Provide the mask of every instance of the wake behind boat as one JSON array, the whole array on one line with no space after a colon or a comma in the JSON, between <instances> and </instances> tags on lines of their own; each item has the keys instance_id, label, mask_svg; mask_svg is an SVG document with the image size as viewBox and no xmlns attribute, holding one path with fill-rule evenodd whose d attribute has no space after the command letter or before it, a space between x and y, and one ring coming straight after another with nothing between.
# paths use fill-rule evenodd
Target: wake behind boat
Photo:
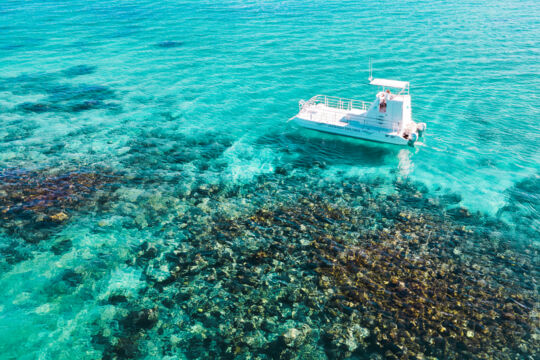
<instances>
[{"instance_id":1,"label":"wake behind boat","mask_svg":"<svg viewBox=\"0 0 540 360\"><path fill-rule=\"evenodd\" d=\"M412 120L411 109L411 98L409 92L409 82L383 79L370 79L370 84L381 87L371 105L363 101L322 95L316 95L307 101L301 100L299 104L300 112L293 118L297 124L303 127L319 131L374 141L402 145L413 145L426 129L426 123L416 123Z\"/></svg>"}]
</instances>

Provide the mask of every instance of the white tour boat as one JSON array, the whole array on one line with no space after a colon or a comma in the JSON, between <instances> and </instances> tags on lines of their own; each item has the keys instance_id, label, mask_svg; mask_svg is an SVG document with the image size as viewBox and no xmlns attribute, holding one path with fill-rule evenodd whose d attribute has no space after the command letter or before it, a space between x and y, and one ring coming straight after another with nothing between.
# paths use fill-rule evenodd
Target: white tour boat
<instances>
[{"instance_id":1,"label":"white tour boat","mask_svg":"<svg viewBox=\"0 0 540 360\"><path fill-rule=\"evenodd\" d=\"M293 118L297 124L303 127L319 131L374 141L403 145L413 145L426 128L426 124L413 122L411 114L411 98L409 92L409 82L383 79L374 79L370 77L370 84L381 87L371 105L363 101L320 95L316 95L308 101L301 100L299 104L300 112Z\"/></svg>"}]
</instances>

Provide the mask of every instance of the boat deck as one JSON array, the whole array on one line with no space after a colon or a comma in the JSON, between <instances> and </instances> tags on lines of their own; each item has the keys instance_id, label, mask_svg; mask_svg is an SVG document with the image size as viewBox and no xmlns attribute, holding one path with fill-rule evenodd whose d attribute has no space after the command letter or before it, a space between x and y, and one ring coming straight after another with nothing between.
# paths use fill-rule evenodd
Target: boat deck
<instances>
[{"instance_id":1,"label":"boat deck","mask_svg":"<svg viewBox=\"0 0 540 360\"><path fill-rule=\"evenodd\" d=\"M345 126L349 125L351 114L361 114L366 112L364 111L355 109L355 112L351 111L340 109L331 108L322 104L314 104L316 105L307 106L303 108L299 115L306 120L308 120L320 123L326 123L339 126Z\"/></svg>"},{"instance_id":2,"label":"boat deck","mask_svg":"<svg viewBox=\"0 0 540 360\"><path fill-rule=\"evenodd\" d=\"M374 131L377 131L389 133L391 132L396 133L398 130L397 125L390 128L388 126L384 126L385 122L375 118L366 117L367 107L359 108L352 108L348 107L342 108L338 108L329 106L324 103L314 103L306 102L302 107L297 117L311 122L330 125L340 127L347 127L347 126L356 128L367 127Z\"/></svg>"}]
</instances>

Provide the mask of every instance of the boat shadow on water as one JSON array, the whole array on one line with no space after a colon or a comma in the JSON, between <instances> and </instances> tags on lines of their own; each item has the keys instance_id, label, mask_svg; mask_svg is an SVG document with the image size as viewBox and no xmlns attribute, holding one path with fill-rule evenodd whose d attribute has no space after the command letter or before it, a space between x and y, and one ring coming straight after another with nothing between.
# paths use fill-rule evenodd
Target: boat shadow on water
<instances>
[{"instance_id":1,"label":"boat shadow on water","mask_svg":"<svg viewBox=\"0 0 540 360\"><path fill-rule=\"evenodd\" d=\"M292 167L309 168L316 166L322 168L331 165L381 166L388 163L389 159L397 158L400 150L402 149L384 144L372 143L363 140L336 136L311 130L302 130L299 132L291 132L282 134L276 133L261 136L256 143L271 146L295 159L291 161Z\"/></svg>"}]
</instances>

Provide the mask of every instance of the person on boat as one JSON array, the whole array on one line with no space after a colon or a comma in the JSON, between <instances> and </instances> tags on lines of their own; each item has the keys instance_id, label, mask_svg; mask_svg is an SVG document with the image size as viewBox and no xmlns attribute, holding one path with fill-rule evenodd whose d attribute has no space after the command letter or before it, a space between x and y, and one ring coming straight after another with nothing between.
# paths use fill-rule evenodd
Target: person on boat
<instances>
[{"instance_id":1,"label":"person on boat","mask_svg":"<svg viewBox=\"0 0 540 360\"><path fill-rule=\"evenodd\" d=\"M379 112L384 113L386 112L386 106L387 106L385 97L383 96L381 100L380 101L379 108Z\"/></svg>"}]
</instances>

